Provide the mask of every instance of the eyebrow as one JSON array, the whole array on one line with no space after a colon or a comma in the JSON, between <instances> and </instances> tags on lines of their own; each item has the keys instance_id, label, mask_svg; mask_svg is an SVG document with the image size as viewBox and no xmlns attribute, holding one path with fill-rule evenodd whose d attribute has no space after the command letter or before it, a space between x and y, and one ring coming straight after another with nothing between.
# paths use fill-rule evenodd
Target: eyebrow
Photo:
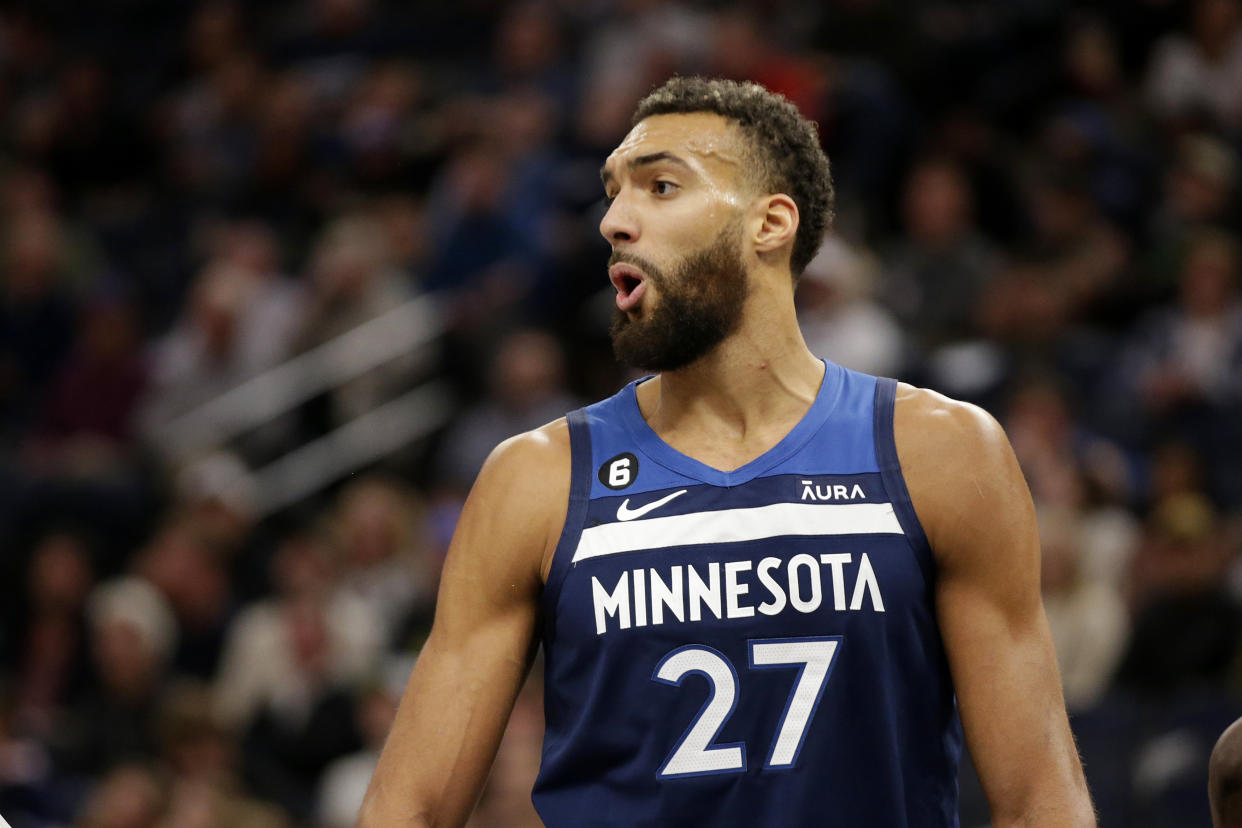
<instances>
[{"instance_id":1,"label":"eyebrow","mask_svg":"<svg viewBox=\"0 0 1242 828\"><path fill-rule=\"evenodd\" d=\"M689 170L690 166L685 160L673 153L666 151L660 151L631 159L626 165L631 172L642 166L650 165L658 162L665 161ZM606 186L614 177L606 165L601 167L600 172L601 181Z\"/></svg>"}]
</instances>

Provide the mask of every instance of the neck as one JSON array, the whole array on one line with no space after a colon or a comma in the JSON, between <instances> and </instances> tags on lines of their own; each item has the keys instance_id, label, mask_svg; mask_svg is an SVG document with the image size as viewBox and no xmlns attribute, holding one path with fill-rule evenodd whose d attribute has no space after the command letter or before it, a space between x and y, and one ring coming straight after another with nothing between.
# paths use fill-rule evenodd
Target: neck
<instances>
[{"instance_id":1,"label":"neck","mask_svg":"<svg viewBox=\"0 0 1242 828\"><path fill-rule=\"evenodd\" d=\"M825 367L808 349L797 324L791 291L754 290L748 299L741 327L707 355L682 369L662 373L657 380L640 386L639 402L643 415L652 428L665 439L687 428L722 439L763 442L773 437L775 443L806 413L819 391Z\"/></svg>"}]
</instances>

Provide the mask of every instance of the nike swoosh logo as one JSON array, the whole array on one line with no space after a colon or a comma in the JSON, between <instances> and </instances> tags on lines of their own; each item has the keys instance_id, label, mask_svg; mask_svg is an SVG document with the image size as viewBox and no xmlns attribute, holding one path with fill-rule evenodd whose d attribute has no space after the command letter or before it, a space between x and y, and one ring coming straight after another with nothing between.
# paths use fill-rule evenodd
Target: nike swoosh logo
<instances>
[{"instance_id":1,"label":"nike swoosh logo","mask_svg":"<svg viewBox=\"0 0 1242 828\"><path fill-rule=\"evenodd\" d=\"M668 503L688 491L683 489L679 491L672 493L658 500L632 510L628 508L629 500L628 498L620 504L617 513L617 519L620 521L628 521L641 517L654 510Z\"/></svg>"}]
</instances>

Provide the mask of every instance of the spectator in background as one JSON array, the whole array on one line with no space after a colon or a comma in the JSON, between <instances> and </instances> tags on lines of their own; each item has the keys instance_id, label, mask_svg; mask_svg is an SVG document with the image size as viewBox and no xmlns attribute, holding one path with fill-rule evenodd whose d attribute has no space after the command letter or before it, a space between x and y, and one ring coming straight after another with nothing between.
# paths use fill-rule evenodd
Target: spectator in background
<instances>
[{"instance_id":1,"label":"spectator in background","mask_svg":"<svg viewBox=\"0 0 1242 828\"><path fill-rule=\"evenodd\" d=\"M90 550L84 537L69 531L53 531L39 539L30 555L25 594L19 612L10 616L7 633L14 638L11 688L12 724L23 734L46 739L55 733L75 702L86 692L92 677L89 655L90 646L85 614L86 600L95 582Z\"/></svg>"},{"instance_id":2,"label":"spectator in background","mask_svg":"<svg viewBox=\"0 0 1242 828\"><path fill-rule=\"evenodd\" d=\"M73 709L74 714L55 737L68 769L97 774L120 762L144 759L152 754L155 746L155 714L166 690L167 668L177 637L176 620L159 590L139 577L126 576L99 584L91 593L88 603L92 653L99 681Z\"/></svg>"},{"instance_id":3,"label":"spectator in background","mask_svg":"<svg viewBox=\"0 0 1242 828\"><path fill-rule=\"evenodd\" d=\"M303 722L321 693L330 693L366 678L383 648L383 626L376 611L353 595L339 589L340 564L326 540L309 531L298 531L283 540L272 562L276 595L245 607L230 627L214 689L217 714L224 725L243 733L263 710L277 711L293 722Z\"/></svg>"},{"instance_id":4,"label":"spectator in background","mask_svg":"<svg viewBox=\"0 0 1242 828\"><path fill-rule=\"evenodd\" d=\"M315 243L309 267L311 294L297 340L299 349L308 350L398 307L412 297L408 275L397 269L385 240L384 228L372 216L359 212L340 217L326 227ZM384 401L406 381L409 358L403 357L373 369L336 388L331 394L329 424L339 425L365 413Z\"/></svg>"},{"instance_id":5,"label":"spectator in background","mask_svg":"<svg viewBox=\"0 0 1242 828\"><path fill-rule=\"evenodd\" d=\"M1226 143L1208 133L1197 132L1179 136L1173 149L1173 158L1164 175L1164 198L1159 204L1152 219L1152 241L1148 244L1139 276L1144 280L1141 288L1147 301L1165 302L1175 296L1182 262L1192 239L1206 227L1236 227L1239 219L1236 201L1239 158Z\"/></svg>"},{"instance_id":6,"label":"spectator in background","mask_svg":"<svg viewBox=\"0 0 1242 828\"><path fill-rule=\"evenodd\" d=\"M884 299L913 334L923 352L941 345L977 336L975 316L980 296L995 274L998 254L979 232L975 223L973 194L964 172L948 158L930 157L917 162L906 177L901 203L904 232L897 243L884 252Z\"/></svg>"},{"instance_id":7,"label":"spectator in background","mask_svg":"<svg viewBox=\"0 0 1242 828\"><path fill-rule=\"evenodd\" d=\"M487 396L460 416L446 435L439 457L439 479L445 487L463 494L469 489L489 453L500 442L520 432L551 421L576 407L577 403L566 387L565 354L559 342L547 332L529 329L512 332L500 342L488 371Z\"/></svg>"},{"instance_id":8,"label":"spectator in background","mask_svg":"<svg viewBox=\"0 0 1242 828\"><path fill-rule=\"evenodd\" d=\"M1152 112L1174 131L1188 124L1199 124L1231 130L1242 127L1242 97L1237 93L1242 87L1242 9L1237 0L1196 0L1193 6L1189 32L1169 35L1156 48L1151 62L1147 83L1148 99Z\"/></svg>"},{"instance_id":9,"label":"spectator in background","mask_svg":"<svg viewBox=\"0 0 1242 828\"><path fill-rule=\"evenodd\" d=\"M6 688L0 686L0 812L18 826L64 825L71 819L76 806L71 786L57 776L50 753L44 740L23 735L22 728L15 726L13 707Z\"/></svg>"},{"instance_id":10,"label":"spectator in background","mask_svg":"<svg viewBox=\"0 0 1242 828\"><path fill-rule=\"evenodd\" d=\"M154 352L152 384L144 403L143 424L149 438L159 444L165 427L177 418L211 400L290 355L304 303L299 288L279 274L275 241L267 227L253 223L241 223L224 228L216 239L214 255L196 279L186 311L171 331L163 337ZM281 432L279 423L256 439L258 443L278 442Z\"/></svg>"},{"instance_id":11,"label":"spectator in background","mask_svg":"<svg viewBox=\"0 0 1242 828\"><path fill-rule=\"evenodd\" d=\"M233 611L225 550L214 544L190 515L178 515L170 518L136 556L134 570L161 593L176 618L179 634L170 662L173 669L179 675L208 680L215 676Z\"/></svg>"},{"instance_id":12,"label":"spectator in background","mask_svg":"<svg viewBox=\"0 0 1242 828\"><path fill-rule=\"evenodd\" d=\"M484 79L485 91L491 92L530 90L550 99L553 128L561 124L577 103L579 74L569 61L565 44L565 27L548 0L526 0L509 4L496 28L491 61L487 68L493 76Z\"/></svg>"},{"instance_id":13,"label":"spectator in background","mask_svg":"<svg viewBox=\"0 0 1242 828\"><path fill-rule=\"evenodd\" d=\"M395 639L403 623L413 616L429 627L439 576L439 560L429 552L424 526L424 507L405 487L394 480L371 477L354 481L345 487L338 497L332 523L332 537L342 564L340 589L368 607L379 621L386 645L400 644Z\"/></svg>"},{"instance_id":14,"label":"spectator in background","mask_svg":"<svg viewBox=\"0 0 1242 828\"><path fill-rule=\"evenodd\" d=\"M277 807L254 799L245 793L238 775L238 744L234 735L219 725L213 714L209 688L201 684L186 682L173 687L160 711L157 726L160 766L168 781L168 803L160 824L164 828L283 828L289 824Z\"/></svg>"},{"instance_id":15,"label":"spectator in background","mask_svg":"<svg viewBox=\"0 0 1242 828\"><path fill-rule=\"evenodd\" d=\"M1227 574L1234 551L1228 544L1216 511L1201 493L1189 493L1171 496L1156 505L1148 521L1145 538L1132 568L1130 598L1135 617L1131 641L1119 669L1118 682L1124 688L1164 698L1180 691L1224 693L1242 644L1242 605L1228 590Z\"/></svg>"},{"instance_id":16,"label":"spectator in background","mask_svg":"<svg viewBox=\"0 0 1242 828\"><path fill-rule=\"evenodd\" d=\"M1024 256L992 283L983 300L981 316L985 333L1012 346L1043 349L1056 342L1098 310L1098 305L1114 288L1129 258L1129 243L1103 215L1079 170L1054 168L1029 184L1034 232Z\"/></svg>"},{"instance_id":17,"label":"spectator in background","mask_svg":"<svg viewBox=\"0 0 1242 828\"><path fill-rule=\"evenodd\" d=\"M1084 536L1079 515L1073 507L1043 507L1038 513L1042 554L1041 591L1056 649L1067 707L1072 713L1089 707L1099 700L1110 684L1124 649L1129 628L1129 619L1124 600L1116 585L1094 577L1084 566Z\"/></svg>"},{"instance_id":18,"label":"spectator in background","mask_svg":"<svg viewBox=\"0 0 1242 828\"><path fill-rule=\"evenodd\" d=\"M874 300L876 263L869 251L851 246L841 238L833 236L827 239L801 275L796 294L800 326L810 351L851 369L881 376L897 376L906 362L907 346L904 333L891 312Z\"/></svg>"},{"instance_id":19,"label":"spectator in background","mask_svg":"<svg viewBox=\"0 0 1242 828\"><path fill-rule=\"evenodd\" d=\"M156 772L148 766L136 762L115 767L102 777L91 793L75 824L75 828L159 828L166 796Z\"/></svg>"},{"instance_id":20,"label":"spectator in background","mask_svg":"<svg viewBox=\"0 0 1242 828\"><path fill-rule=\"evenodd\" d=\"M1149 433L1158 436L1172 431L1195 444L1208 462L1209 493L1228 506L1242 504L1242 474L1237 466L1242 459L1242 434L1236 426L1242 416L1242 301L1239 297L1239 270L1242 252L1236 235L1206 229L1192 237L1181 268L1177 306L1156 310L1138 325L1132 335L1123 369L1133 396L1146 416Z\"/></svg>"},{"instance_id":21,"label":"spectator in background","mask_svg":"<svg viewBox=\"0 0 1242 828\"><path fill-rule=\"evenodd\" d=\"M79 316L76 344L52 379L28 441L22 451L23 461L30 470L56 478L93 478L104 483L133 472L137 408L147 383L147 365L142 353L138 315L134 304L121 296L102 296L89 302Z\"/></svg>"},{"instance_id":22,"label":"spectator in background","mask_svg":"<svg viewBox=\"0 0 1242 828\"><path fill-rule=\"evenodd\" d=\"M344 107L340 124L340 140L350 160L352 176L362 187L389 187L407 180L410 171L405 168L407 160L408 127L419 104L422 92L422 78L415 63L393 61L377 64L360 79Z\"/></svg>"},{"instance_id":23,"label":"spectator in background","mask_svg":"<svg viewBox=\"0 0 1242 828\"><path fill-rule=\"evenodd\" d=\"M1237 237L1220 231L1202 230L1191 239L1180 271L1178 305L1156 313L1140 327L1133 343L1137 389L1144 406L1158 417L1170 416L1180 407L1197 403L1242 402L1242 303L1238 288L1241 249Z\"/></svg>"},{"instance_id":24,"label":"spectator in background","mask_svg":"<svg viewBox=\"0 0 1242 828\"><path fill-rule=\"evenodd\" d=\"M7 217L0 249L0 435L9 445L13 441L12 430L26 425L35 412L47 382L54 374L73 343L77 310L66 277L60 221L54 214L41 211L26 211Z\"/></svg>"},{"instance_id":25,"label":"spectator in background","mask_svg":"<svg viewBox=\"0 0 1242 828\"><path fill-rule=\"evenodd\" d=\"M410 659L398 658L385 662L379 678L361 690L357 706L358 728L364 744L360 751L338 758L326 767L322 775L317 796L316 823L321 828L353 828L394 716L412 665Z\"/></svg>"},{"instance_id":26,"label":"spectator in background","mask_svg":"<svg viewBox=\"0 0 1242 828\"><path fill-rule=\"evenodd\" d=\"M338 642L321 605L311 597L296 599L285 606L282 619L295 675L286 676L256 711L243 738L242 771L248 785L260 796L278 803L297 820L306 820L313 814L318 778L331 762L358 749L361 741L357 732L354 699L349 684L339 676ZM370 666L378 655L373 651L366 654L362 664Z\"/></svg>"}]
</instances>

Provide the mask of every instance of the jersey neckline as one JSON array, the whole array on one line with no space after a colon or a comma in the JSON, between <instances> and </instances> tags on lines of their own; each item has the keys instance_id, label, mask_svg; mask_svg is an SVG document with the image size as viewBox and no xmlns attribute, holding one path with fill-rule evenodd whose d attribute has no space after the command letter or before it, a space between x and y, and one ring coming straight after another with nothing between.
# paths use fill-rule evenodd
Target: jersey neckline
<instances>
[{"instance_id":1,"label":"jersey neckline","mask_svg":"<svg viewBox=\"0 0 1242 828\"><path fill-rule=\"evenodd\" d=\"M682 453L665 442L646 421L638 404L636 392L637 386L652 377L644 377L629 383L623 391L621 410L624 424L639 448L654 461L677 473L716 486L734 486L748 482L774 467L800 449L824 424L836 405L844 383L844 369L829 360L820 360L826 365L820 388L810 408L788 433L771 448L756 458L737 468L729 471L720 470Z\"/></svg>"}]
</instances>

